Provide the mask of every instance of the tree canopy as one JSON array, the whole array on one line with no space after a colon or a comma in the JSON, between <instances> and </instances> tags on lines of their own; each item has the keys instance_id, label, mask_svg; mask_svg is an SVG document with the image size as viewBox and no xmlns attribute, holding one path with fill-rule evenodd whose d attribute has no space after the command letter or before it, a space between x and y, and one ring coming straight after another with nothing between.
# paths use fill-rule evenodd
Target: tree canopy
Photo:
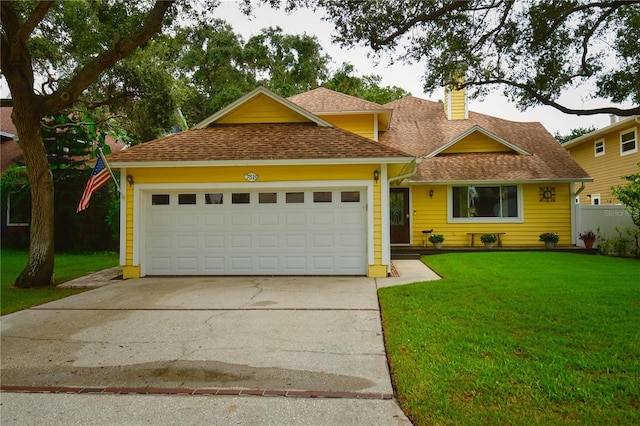
<instances>
[{"instance_id":1,"label":"tree canopy","mask_svg":"<svg viewBox=\"0 0 640 426\"><path fill-rule=\"evenodd\" d=\"M634 224L640 228L640 172L624 177L628 184L612 187L612 192L614 196L623 203L630 214ZM637 164L640 168L640 163Z\"/></svg>"},{"instance_id":2,"label":"tree canopy","mask_svg":"<svg viewBox=\"0 0 640 426\"><path fill-rule=\"evenodd\" d=\"M640 53L637 43L640 38L640 1L541 0L521 1L504 0L436 1L428 0L346 0L338 2L331 0L310 0L301 3L326 10L329 20L334 23L338 32L334 40L346 46L362 43L369 44L374 51L387 51L393 58L425 63L424 88L428 93L444 85L474 88L473 95L480 95L497 86L522 109L537 105L548 105L568 114L587 115L605 113L627 116L640 113ZM561 104L558 99L564 93L577 88L585 88L596 97L610 102L608 107L588 109ZM288 7L298 7L300 2L288 0ZM617 105L631 102L635 107L625 108ZM463 82L459 79L461 71L466 75Z\"/></svg>"}]
</instances>

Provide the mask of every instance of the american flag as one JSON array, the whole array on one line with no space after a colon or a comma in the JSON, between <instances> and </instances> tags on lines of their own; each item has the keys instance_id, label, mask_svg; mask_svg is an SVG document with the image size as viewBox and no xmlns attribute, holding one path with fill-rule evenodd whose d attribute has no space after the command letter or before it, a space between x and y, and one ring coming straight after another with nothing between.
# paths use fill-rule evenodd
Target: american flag
<instances>
[{"instance_id":1,"label":"american flag","mask_svg":"<svg viewBox=\"0 0 640 426\"><path fill-rule=\"evenodd\" d=\"M77 213L78 213L84 210L88 207L91 196L108 182L111 178L111 174L106 165L101 155L99 155L97 161L89 179L77 209Z\"/></svg>"}]
</instances>

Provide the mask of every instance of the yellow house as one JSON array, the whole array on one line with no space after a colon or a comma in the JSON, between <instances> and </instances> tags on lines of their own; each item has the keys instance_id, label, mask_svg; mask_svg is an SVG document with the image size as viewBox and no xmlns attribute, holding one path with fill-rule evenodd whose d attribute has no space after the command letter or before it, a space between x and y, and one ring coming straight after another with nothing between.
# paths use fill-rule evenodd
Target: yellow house
<instances>
[{"instance_id":1,"label":"yellow house","mask_svg":"<svg viewBox=\"0 0 640 426\"><path fill-rule=\"evenodd\" d=\"M565 143L564 147L570 154L594 179L593 183L587 184L585 190L577 196L576 201L581 204L592 205L620 203L611 193L611 187L626 184L624 177L638 172L638 164L640 160L640 152L638 148L638 132L640 125L640 116L633 116L620 120L614 119L612 123L608 126L581 136Z\"/></svg>"},{"instance_id":2,"label":"yellow house","mask_svg":"<svg viewBox=\"0 0 640 426\"><path fill-rule=\"evenodd\" d=\"M573 201L576 195L575 184L592 181L587 172L578 165L550 133L539 123L514 122L469 111L465 91L446 90L444 104L413 97L407 97L382 106L355 99L326 89L320 88L288 99L326 120L332 120L338 111L360 117L372 112L367 121L373 124L374 137L368 136L359 129L344 127L378 141L383 145L407 152L418 158L416 174L393 181L389 189L388 216L391 245L404 246L431 245L426 240L430 233L445 235L445 246L468 246L479 243L479 236L484 233L495 233L500 237L499 244L506 246L545 246L537 239L542 232L557 232L560 237L559 245L572 245Z\"/></svg>"},{"instance_id":3,"label":"yellow house","mask_svg":"<svg viewBox=\"0 0 640 426\"><path fill-rule=\"evenodd\" d=\"M388 126L390 110L323 118L263 88L258 88L189 130L129 148L108 157L111 166L121 171L121 238L120 261L125 279L151 275L364 275L384 278L390 270L390 248L388 195L390 185L415 171L417 157L377 142L372 129ZM340 124L356 132L345 131Z\"/></svg>"},{"instance_id":4,"label":"yellow house","mask_svg":"<svg viewBox=\"0 0 640 426\"><path fill-rule=\"evenodd\" d=\"M285 99L264 88L258 88L190 129L109 155L110 166L121 170L121 262L124 278L157 275L364 275L384 278L390 271L392 245L423 245L427 230L445 236L445 245L468 246L482 233L497 233L503 246L542 246L537 237L542 232L558 232L561 244L571 244L572 216L575 184L591 181L589 176L539 123L517 123L469 111L463 91L448 92L445 104L409 97L382 105L321 88Z\"/></svg>"}]
</instances>

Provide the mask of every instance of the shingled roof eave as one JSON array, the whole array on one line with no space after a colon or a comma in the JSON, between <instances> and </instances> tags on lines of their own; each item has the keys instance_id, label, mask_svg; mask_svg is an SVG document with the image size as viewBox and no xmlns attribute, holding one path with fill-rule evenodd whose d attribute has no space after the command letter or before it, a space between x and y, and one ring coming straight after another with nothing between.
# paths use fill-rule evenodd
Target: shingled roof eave
<instances>
[{"instance_id":1,"label":"shingled roof eave","mask_svg":"<svg viewBox=\"0 0 640 426\"><path fill-rule=\"evenodd\" d=\"M482 183L483 184L502 184L506 183L517 184L533 184L546 182L567 183L583 182L585 183L594 181L594 178L588 177L551 177L541 178L537 177L512 179L512 177L507 177L503 178L481 179L415 179L408 179L406 183L417 184L457 185L466 185Z\"/></svg>"},{"instance_id":2,"label":"shingled roof eave","mask_svg":"<svg viewBox=\"0 0 640 426\"><path fill-rule=\"evenodd\" d=\"M135 168L174 167L180 168L203 167L244 166L264 166L305 165L356 164L404 164L419 160L413 156L403 157L400 156L396 157L363 157L341 158L308 158L286 159L247 159L225 160L180 160L130 161L116 161L108 163L112 169Z\"/></svg>"}]
</instances>

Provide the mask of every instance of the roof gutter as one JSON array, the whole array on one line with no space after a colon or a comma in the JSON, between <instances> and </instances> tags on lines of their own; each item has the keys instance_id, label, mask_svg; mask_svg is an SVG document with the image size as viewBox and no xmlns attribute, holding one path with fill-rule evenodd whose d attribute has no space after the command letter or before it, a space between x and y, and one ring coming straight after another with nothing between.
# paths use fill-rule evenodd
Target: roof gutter
<instances>
[{"instance_id":1,"label":"roof gutter","mask_svg":"<svg viewBox=\"0 0 640 426\"><path fill-rule=\"evenodd\" d=\"M587 140L593 139L597 138L610 131L614 131L618 128L628 126L634 122L640 123L640 116L630 116L609 125L600 129L595 130L580 136L576 138L561 145L566 148L576 145Z\"/></svg>"},{"instance_id":2,"label":"roof gutter","mask_svg":"<svg viewBox=\"0 0 640 426\"><path fill-rule=\"evenodd\" d=\"M584 181L581 182L581 187L572 195L577 196L585 189L586 186Z\"/></svg>"},{"instance_id":3,"label":"roof gutter","mask_svg":"<svg viewBox=\"0 0 640 426\"><path fill-rule=\"evenodd\" d=\"M418 170L418 165L421 161L423 159L419 158L414 158L408 166L412 168L411 171L397 176L392 177L388 179L388 184L391 185L393 181L394 182L398 181L399 182L416 174ZM405 171L406 167L402 170Z\"/></svg>"}]
</instances>

